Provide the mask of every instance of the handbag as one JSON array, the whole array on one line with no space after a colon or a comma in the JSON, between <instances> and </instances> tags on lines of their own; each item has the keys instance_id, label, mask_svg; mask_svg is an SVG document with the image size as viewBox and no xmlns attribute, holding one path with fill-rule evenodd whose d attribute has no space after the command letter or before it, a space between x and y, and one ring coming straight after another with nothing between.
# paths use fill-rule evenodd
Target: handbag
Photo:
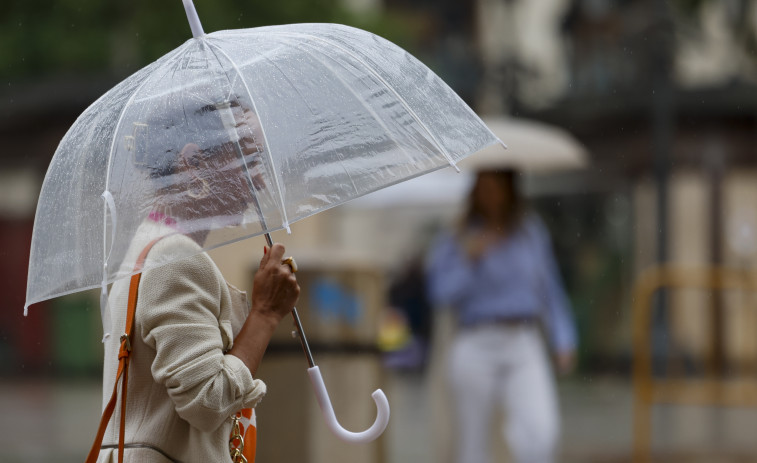
<instances>
[{"instance_id":1,"label":"handbag","mask_svg":"<svg viewBox=\"0 0 757 463\"><path fill-rule=\"evenodd\" d=\"M86 463L96 463L100 452L104 435L113 413L118 397L119 378L121 383L121 410L118 446L118 463L123 463L125 432L125 423L128 375L131 350L131 334L134 324L134 316L136 309L139 285L145 260L152 247L163 237L159 237L150 242L139 255L134 269L136 273L131 277L128 295L126 321L124 334L120 338L120 346L118 355L119 363L112 395L103 412L94 442L86 459ZM229 452L233 463L254 463L256 446L256 426L254 410L250 408L246 408L231 416L232 426L229 441Z\"/></svg>"},{"instance_id":2,"label":"handbag","mask_svg":"<svg viewBox=\"0 0 757 463\"><path fill-rule=\"evenodd\" d=\"M232 429L230 434L229 447L230 455L233 463L254 463L255 459L257 434L256 431L256 419L254 409L250 408L245 408L231 417L232 421Z\"/></svg>"}]
</instances>

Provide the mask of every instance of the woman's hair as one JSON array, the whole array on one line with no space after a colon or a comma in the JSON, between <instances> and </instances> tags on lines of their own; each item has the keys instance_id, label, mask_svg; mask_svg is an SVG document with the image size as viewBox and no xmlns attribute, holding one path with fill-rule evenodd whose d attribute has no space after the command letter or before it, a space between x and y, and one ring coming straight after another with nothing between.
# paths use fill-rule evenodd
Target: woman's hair
<instances>
[{"instance_id":1,"label":"woman's hair","mask_svg":"<svg viewBox=\"0 0 757 463\"><path fill-rule=\"evenodd\" d=\"M210 154L230 141L217 107L208 104L191 108L157 110L153 108L150 114L133 123L132 133L126 136L128 145L133 153L133 163L149 178L158 181L175 173L178 165L179 154L186 144L190 142L196 143L204 154Z\"/></svg>"},{"instance_id":2,"label":"woman's hair","mask_svg":"<svg viewBox=\"0 0 757 463\"><path fill-rule=\"evenodd\" d=\"M504 169L500 170L491 170L479 171L474 185L469 194L466 208L461 225L461 227L466 228L473 224L479 223L484 220L484 213L478 201L478 190L480 187L480 180L484 175L494 177L505 193L508 199L504 204L503 216L505 217L505 231L511 230L518 226L526 211L525 203L517 187L517 171L513 169Z\"/></svg>"}]
</instances>

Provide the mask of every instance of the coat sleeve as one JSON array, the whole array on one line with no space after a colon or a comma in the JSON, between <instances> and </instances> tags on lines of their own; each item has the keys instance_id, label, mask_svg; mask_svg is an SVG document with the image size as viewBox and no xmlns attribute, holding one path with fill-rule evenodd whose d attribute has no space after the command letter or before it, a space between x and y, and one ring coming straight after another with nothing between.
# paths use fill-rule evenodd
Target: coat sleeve
<instances>
[{"instance_id":1,"label":"coat sleeve","mask_svg":"<svg viewBox=\"0 0 757 463\"><path fill-rule=\"evenodd\" d=\"M550 237L546 227L541 220L536 217L532 217L527 224L538 246L538 261L542 269L542 281L547 313L547 324L552 347L557 352L575 351L578 342L576 328L570 302L563 283L555 257Z\"/></svg>"},{"instance_id":2,"label":"coat sleeve","mask_svg":"<svg viewBox=\"0 0 757 463\"><path fill-rule=\"evenodd\" d=\"M233 413L243 408L254 407L265 393L265 385L262 381L254 379L245 364L236 357L225 353L219 320L225 282L217 268L207 254L200 253L183 260L144 272L140 284L136 318L139 322L138 331L144 342L156 350L151 369L154 380L165 387L179 415L194 427L207 432L214 431ZM179 240L169 238L157 244L151 252L172 252L172 246L187 246Z\"/></svg>"}]
</instances>

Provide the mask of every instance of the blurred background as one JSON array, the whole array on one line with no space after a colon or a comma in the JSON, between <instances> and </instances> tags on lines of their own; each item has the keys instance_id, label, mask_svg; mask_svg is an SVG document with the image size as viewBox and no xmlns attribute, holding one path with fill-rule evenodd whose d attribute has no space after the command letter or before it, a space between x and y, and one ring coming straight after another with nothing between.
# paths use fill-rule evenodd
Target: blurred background
<instances>
[{"instance_id":1,"label":"blurred background","mask_svg":"<svg viewBox=\"0 0 757 463\"><path fill-rule=\"evenodd\" d=\"M579 328L578 369L558 381L562 418L561 462L692 461L757 462L757 351L757 151L757 2L748 0L326 0L194 0L206 31L296 22L338 22L366 29L401 45L442 77L508 144L523 193L547 225ZM0 462L80 462L90 447L100 415L102 346L97 294L82 293L37 304L23 317L28 258L37 194L57 144L78 115L108 88L191 37L181 1L5 0L0 5L0 355ZM259 374L271 390L259 410L259 462L450 462L455 439L443 378L445 352L453 327L448 314L399 307L391 289L409 283L436 232L458 220L473 174L464 168L461 174L443 171L396 186L294 224L291 235L274 234L298 260L303 293L299 307L341 423L352 430L367 427L375 414L370 391L383 387L393 408L386 435L372 445L356 446L339 443L324 427L304 371L307 366L286 322L271 345ZM211 252L231 284L248 289L265 241L258 237ZM498 442L498 461L508 461L507 449ZM427 343L418 342L418 330L431 335Z\"/></svg>"}]
</instances>

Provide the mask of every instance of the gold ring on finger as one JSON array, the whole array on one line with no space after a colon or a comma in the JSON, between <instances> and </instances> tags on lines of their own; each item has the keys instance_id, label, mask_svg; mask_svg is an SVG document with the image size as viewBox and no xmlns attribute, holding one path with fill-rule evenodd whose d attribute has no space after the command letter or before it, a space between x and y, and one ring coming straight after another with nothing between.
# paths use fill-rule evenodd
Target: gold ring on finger
<instances>
[{"instance_id":1,"label":"gold ring on finger","mask_svg":"<svg viewBox=\"0 0 757 463\"><path fill-rule=\"evenodd\" d=\"M298 271L298 267L293 257L289 256L282 260L282 264L284 265L288 265L293 273L295 273Z\"/></svg>"}]
</instances>

